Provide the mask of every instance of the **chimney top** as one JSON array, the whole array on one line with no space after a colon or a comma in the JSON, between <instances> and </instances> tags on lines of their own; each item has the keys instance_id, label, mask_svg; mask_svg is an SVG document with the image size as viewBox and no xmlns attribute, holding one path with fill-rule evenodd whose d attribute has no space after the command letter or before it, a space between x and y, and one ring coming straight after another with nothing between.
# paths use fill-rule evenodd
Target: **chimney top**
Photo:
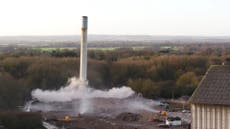
<instances>
[{"instance_id":1,"label":"chimney top","mask_svg":"<svg viewBox=\"0 0 230 129\"><path fill-rule=\"evenodd\" d=\"M88 21L88 17L86 16L82 16L82 29L87 29L88 27L87 23Z\"/></svg>"}]
</instances>

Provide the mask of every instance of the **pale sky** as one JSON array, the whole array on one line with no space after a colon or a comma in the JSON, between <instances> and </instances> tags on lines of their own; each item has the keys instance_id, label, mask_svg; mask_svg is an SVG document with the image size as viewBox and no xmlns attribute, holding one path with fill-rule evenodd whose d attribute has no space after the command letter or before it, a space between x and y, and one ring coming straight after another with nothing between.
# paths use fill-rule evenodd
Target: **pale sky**
<instances>
[{"instance_id":1,"label":"pale sky","mask_svg":"<svg viewBox=\"0 0 230 129\"><path fill-rule=\"evenodd\" d=\"M0 36L15 35L75 35L80 34L81 22L81 16L85 15L89 17L89 34L95 34L138 35L186 35L209 36L230 36L230 0L0 0Z\"/></svg>"}]
</instances>

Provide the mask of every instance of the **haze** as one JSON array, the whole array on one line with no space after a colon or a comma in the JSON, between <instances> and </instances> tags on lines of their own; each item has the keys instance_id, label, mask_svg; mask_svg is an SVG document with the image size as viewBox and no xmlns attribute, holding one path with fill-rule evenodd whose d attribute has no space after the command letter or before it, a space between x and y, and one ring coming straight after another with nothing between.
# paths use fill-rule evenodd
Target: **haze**
<instances>
[{"instance_id":1,"label":"haze","mask_svg":"<svg viewBox=\"0 0 230 129\"><path fill-rule=\"evenodd\" d=\"M89 17L89 33L92 34L138 35L185 35L208 36L230 36L230 7L229 9L230 1L228 0L112 0L36 0L0 0L0 36L25 35L75 35L80 34L81 20L81 16L85 15Z\"/></svg>"}]
</instances>

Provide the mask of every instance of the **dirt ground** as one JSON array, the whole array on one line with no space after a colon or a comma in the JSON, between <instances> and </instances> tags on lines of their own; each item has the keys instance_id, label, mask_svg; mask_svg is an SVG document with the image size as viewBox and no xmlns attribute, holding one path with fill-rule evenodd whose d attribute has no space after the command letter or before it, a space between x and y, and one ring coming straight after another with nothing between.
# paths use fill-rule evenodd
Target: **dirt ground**
<instances>
[{"instance_id":1,"label":"dirt ground","mask_svg":"<svg viewBox=\"0 0 230 129\"><path fill-rule=\"evenodd\" d=\"M70 129L158 129L156 125L158 124L154 123L144 123L136 121L123 121L115 119L102 118L98 117L85 117L78 120L79 121L72 123L74 124L69 124L65 126L65 128Z\"/></svg>"},{"instance_id":2,"label":"dirt ground","mask_svg":"<svg viewBox=\"0 0 230 129\"><path fill-rule=\"evenodd\" d=\"M59 103L42 103L38 102L34 103L30 106L32 111L37 111L42 112L45 121L51 124L56 126L61 129L121 129L160 129L157 124L163 124L165 119L166 118L161 118L161 120L157 121L155 119L156 116L160 114L158 113L165 110L163 106L159 106L159 102L139 97L133 97L124 99L104 98L94 98L89 100L90 104L87 106L94 109L88 113L79 115L80 104L81 100L76 100L71 102ZM190 119L190 113L174 112L167 112L167 116L174 116L174 117L178 116L189 123ZM176 129L187 129L180 127L170 127ZM71 119L65 120L66 115Z\"/></svg>"},{"instance_id":3,"label":"dirt ground","mask_svg":"<svg viewBox=\"0 0 230 129\"><path fill-rule=\"evenodd\" d=\"M64 118L63 118L59 116L58 121L54 120L56 119L48 118L47 122L54 124L60 128L64 127L66 129L162 129L158 127L158 124L160 124L160 122L155 122L151 121L151 119L154 114L144 112L142 113L122 113L114 117L89 115L83 115L76 117L71 117L71 120L69 121L65 121ZM171 129L185 129L187 128L179 127L171 127ZM46 116L47 118L47 113Z\"/></svg>"}]
</instances>

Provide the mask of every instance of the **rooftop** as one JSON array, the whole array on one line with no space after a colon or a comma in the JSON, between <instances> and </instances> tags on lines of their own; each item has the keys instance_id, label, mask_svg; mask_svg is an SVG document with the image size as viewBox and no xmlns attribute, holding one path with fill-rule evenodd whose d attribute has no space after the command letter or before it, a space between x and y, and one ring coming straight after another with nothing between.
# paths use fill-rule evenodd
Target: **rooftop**
<instances>
[{"instance_id":1,"label":"rooftop","mask_svg":"<svg viewBox=\"0 0 230 129\"><path fill-rule=\"evenodd\" d=\"M190 103L205 104L224 105L230 106L230 66L228 65L220 65L218 66L211 66L208 71L207 71L205 76L204 76L196 90L194 92L190 99Z\"/></svg>"}]
</instances>

